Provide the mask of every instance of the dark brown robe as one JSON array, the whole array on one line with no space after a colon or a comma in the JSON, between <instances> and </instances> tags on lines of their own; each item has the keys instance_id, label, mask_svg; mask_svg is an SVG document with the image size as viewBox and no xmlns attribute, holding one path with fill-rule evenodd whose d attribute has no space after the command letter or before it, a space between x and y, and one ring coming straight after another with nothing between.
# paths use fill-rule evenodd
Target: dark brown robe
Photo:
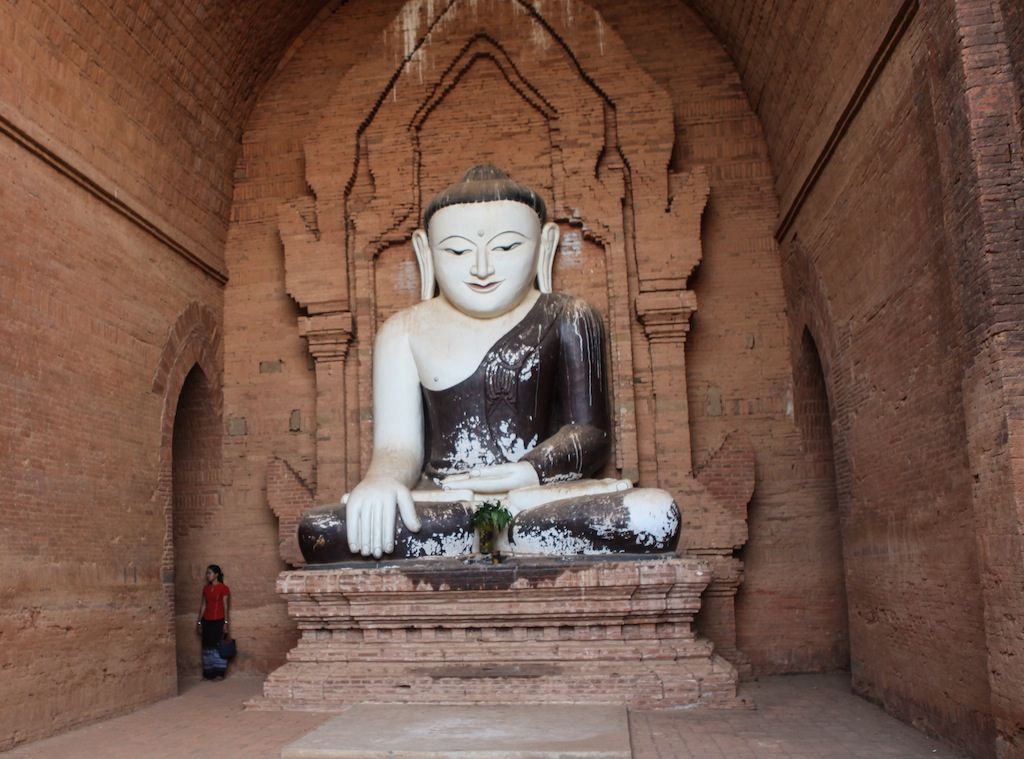
<instances>
[{"instance_id":1,"label":"dark brown robe","mask_svg":"<svg viewBox=\"0 0 1024 759\"><path fill-rule=\"evenodd\" d=\"M541 483L575 480L592 475L604 465L609 452L608 411L605 385L601 319L594 308L584 302L566 294L542 294L530 312L489 350L475 372L457 385L443 390L423 390L426 427L426 462L424 474L438 486L446 476L476 467L520 461L532 464Z\"/></svg>"}]
</instances>

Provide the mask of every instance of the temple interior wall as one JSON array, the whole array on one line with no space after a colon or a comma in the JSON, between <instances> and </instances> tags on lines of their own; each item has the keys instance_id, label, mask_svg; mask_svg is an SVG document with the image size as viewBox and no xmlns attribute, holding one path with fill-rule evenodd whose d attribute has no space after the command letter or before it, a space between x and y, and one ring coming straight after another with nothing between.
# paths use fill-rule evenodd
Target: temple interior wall
<instances>
[{"instance_id":1,"label":"temple interior wall","mask_svg":"<svg viewBox=\"0 0 1024 759\"><path fill-rule=\"evenodd\" d=\"M595 0L589 4L621 40L631 59L670 99L675 143L669 169L707 168L710 192L702 223L703 260L688 282L698 301L685 347L690 458L679 467L698 468L734 429L748 434L757 458L734 635L754 674L850 669L856 690L904 719L980 756L1019 756L1024 740L1014 658L1024 660L1011 620L1024 608L1020 542L1019 335L1022 290L1012 272L1023 248L1013 199L990 194L991 186L1019 188L1024 14L1014 2L794 2L783 12L758 2ZM281 456L313 487L319 427L314 367L297 326L302 311L287 295L277 208L310 192L304 146L344 76L372 54L404 4L398 0L299 3L135 5L24 0L0 8L0 225L5 231L0 287L5 358L0 363L2 482L0 503L0 749L131 709L171 694L199 655L192 631L204 565L220 563L234 594L240 672L265 672L282 662L296 634L272 588L281 568L276 519L266 503L267 460ZM418 281L406 243L397 241L382 254L382 273L407 289L375 292L381 316L414 298ZM432 173L461 172L460 131L452 123L429 148ZM1004 54L963 74L960 24ZM986 91L983 103L964 95L979 70L1004 76L1007 89ZM344 429L367 429L366 398L343 418ZM988 178L986 165L1004 155L1006 175ZM369 345L356 338L353 364L368 362ZM981 118L1004 104L1010 120ZM467 87L466 106L487 104ZM521 143L539 149L525 126Z\"/></svg>"},{"instance_id":2,"label":"temple interior wall","mask_svg":"<svg viewBox=\"0 0 1024 759\"><path fill-rule=\"evenodd\" d=\"M815 281L792 281L794 330L809 329L821 354L831 406L850 621L851 672L864 689L906 715L937 689L952 696L929 707L931 721L955 723L967 742L982 740L992 729L984 714L990 695L985 669L983 611L977 548L971 536L974 530L960 378L961 346L942 217L942 187L927 179L939 172L932 103L918 94L917 83L927 75L920 17L913 20L790 231L784 251L796 270L813 271ZM935 663L935 670L909 666L919 655ZM871 250L871 256L850 256L852 249ZM870 374L860 369L870 361Z\"/></svg>"},{"instance_id":3,"label":"temple interior wall","mask_svg":"<svg viewBox=\"0 0 1024 759\"><path fill-rule=\"evenodd\" d=\"M7 139L0 142L4 181L2 195L5 234L0 292L4 304L2 369L4 486L0 495L0 628L3 686L0 690L0 747L118 712L177 693L172 612L166 600L169 489L162 440L166 421L165 394L153 388L182 312L221 310L221 288L113 209ZM203 361L215 387L221 382L206 356ZM207 395L207 418L216 415L213 393ZM219 461L219 442L206 461ZM190 572L193 583L201 582L202 570Z\"/></svg>"}]
</instances>

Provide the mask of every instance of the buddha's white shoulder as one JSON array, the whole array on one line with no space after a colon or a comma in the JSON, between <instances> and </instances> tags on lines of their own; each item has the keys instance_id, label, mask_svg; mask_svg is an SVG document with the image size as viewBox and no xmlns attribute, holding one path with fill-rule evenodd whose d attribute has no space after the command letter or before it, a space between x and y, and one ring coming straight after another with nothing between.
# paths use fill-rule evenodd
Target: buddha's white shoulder
<instances>
[{"instance_id":1,"label":"buddha's white shoulder","mask_svg":"<svg viewBox=\"0 0 1024 759\"><path fill-rule=\"evenodd\" d=\"M409 336L418 336L435 332L440 328L444 328L452 319L452 309L438 297L427 301L422 301L397 312L385 320L381 328L381 333L401 334Z\"/></svg>"}]
</instances>

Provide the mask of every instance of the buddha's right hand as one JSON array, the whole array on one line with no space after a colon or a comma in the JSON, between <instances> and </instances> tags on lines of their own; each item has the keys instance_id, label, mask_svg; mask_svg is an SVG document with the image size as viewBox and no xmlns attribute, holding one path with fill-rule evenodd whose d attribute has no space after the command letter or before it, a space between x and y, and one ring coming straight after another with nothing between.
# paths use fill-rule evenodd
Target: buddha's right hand
<instances>
[{"instance_id":1,"label":"buddha's right hand","mask_svg":"<svg viewBox=\"0 0 1024 759\"><path fill-rule=\"evenodd\" d=\"M421 527L408 486L396 480L384 477L368 478L355 487L348 498L346 509L347 537L350 551L365 556L372 555L379 559L385 553L390 553L394 550L396 526L396 512L401 515L404 524L410 532L418 532Z\"/></svg>"}]
</instances>

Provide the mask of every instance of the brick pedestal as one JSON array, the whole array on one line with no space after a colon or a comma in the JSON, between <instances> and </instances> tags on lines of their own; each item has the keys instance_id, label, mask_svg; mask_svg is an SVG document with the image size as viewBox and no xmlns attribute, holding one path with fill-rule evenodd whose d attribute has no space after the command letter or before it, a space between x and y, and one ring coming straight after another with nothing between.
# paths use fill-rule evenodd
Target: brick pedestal
<instances>
[{"instance_id":1,"label":"brick pedestal","mask_svg":"<svg viewBox=\"0 0 1024 759\"><path fill-rule=\"evenodd\" d=\"M330 709L356 703L621 703L648 708L690 705L736 706L737 673L733 666L713 652L711 643L694 636L692 622L712 573L704 561L676 556L639 559L512 558L497 566L452 558L283 572L276 584L302 634L285 665L267 677L263 697L247 704L252 709Z\"/></svg>"}]
</instances>

